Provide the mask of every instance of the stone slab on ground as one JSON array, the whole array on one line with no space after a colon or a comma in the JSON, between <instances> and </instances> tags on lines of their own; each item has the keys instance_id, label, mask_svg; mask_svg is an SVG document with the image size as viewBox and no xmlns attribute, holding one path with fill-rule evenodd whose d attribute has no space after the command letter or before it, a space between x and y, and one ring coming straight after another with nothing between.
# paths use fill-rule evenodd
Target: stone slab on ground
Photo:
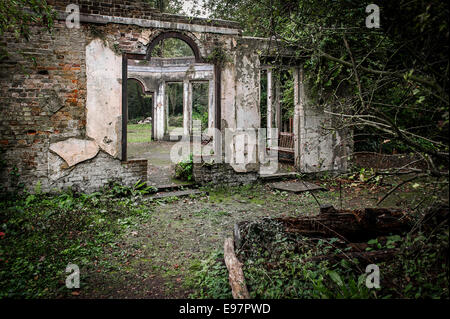
<instances>
[{"instance_id":1,"label":"stone slab on ground","mask_svg":"<svg viewBox=\"0 0 450 319\"><path fill-rule=\"evenodd\" d=\"M296 172L280 172L282 173L267 174L263 174L259 175L259 178L264 181L268 181L271 180L271 181L275 180L290 179L294 179L298 177L298 173Z\"/></svg>"},{"instance_id":2,"label":"stone slab on ground","mask_svg":"<svg viewBox=\"0 0 450 319\"><path fill-rule=\"evenodd\" d=\"M154 195L149 196L148 198L155 199L159 199L171 197L181 197L191 195L203 194L204 192L199 190L193 189L189 189L191 190L186 190L174 191L170 192L158 193Z\"/></svg>"},{"instance_id":3,"label":"stone slab on ground","mask_svg":"<svg viewBox=\"0 0 450 319\"><path fill-rule=\"evenodd\" d=\"M186 184L173 184L151 185L157 188L158 192L162 192L175 191L183 189L196 187L197 186L193 183Z\"/></svg>"},{"instance_id":4,"label":"stone slab on ground","mask_svg":"<svg viewBox=\"0 0 450 319\"><path fill-rule=\"evenodd\" d=\"M312 183L304 181L300 181L296 180L297 181L290 181L278 182L270 184L272 188L283 191L293 192L294 193L298 193L307 191L311 191L322 190L322 191L327 190L327 189Z\"/></svg>"}]
</instances>

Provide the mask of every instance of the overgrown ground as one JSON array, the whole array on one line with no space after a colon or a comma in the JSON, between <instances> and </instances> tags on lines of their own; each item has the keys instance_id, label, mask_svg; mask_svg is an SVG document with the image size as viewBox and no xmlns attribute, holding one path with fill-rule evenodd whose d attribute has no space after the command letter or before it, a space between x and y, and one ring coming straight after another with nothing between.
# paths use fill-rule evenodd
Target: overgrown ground
<instances>
[{"instance_id":1,"label":"overgrown ground","mask_svg":"<svg viewBox=\"0 0 450 319\"><path fill-rule=\"evenodd\" d=\"M316 181L330 190L315 193L316 200L310 193L294 194L276 191L264 184L227 188L204 188L205 194L186 198L171 198L156 201L149 198L147 193L152 190L139 187L133 189L112 185L103 191L89 195L66 193L54 195L37 194L3 198L0 204L0 243L0 297L101 298L126 298L231 297L222 251L225 237L231 236L234 224L243 220L256 220L266 216L298 216L318 213L318 203L330 203L336 207L353 208L373 206L399 179L365 182L367 175L361 174L341 178L341 193L337 179L325 177ZM280 289L292 280L300 281L299 260L292 259L291 276L279 271L269 274L256 264L243 266L253 297L330 297L325 290L320 294L320 280L316 282L317 293L303 295L292 290L288 292ZM407 184L381 204L385 207L427 207L435 201L448 200L448 185L418 179L413 183ZM408 286L407 281L401 288L412 290L415 294L394 294L393 296L417 297L426 296L437 297L448 296L448 290L438 294L443 280L449 283L442 265L428 264L416 256L412 256L407 270L399 273L401 282L407 279L420 286L421 282L410 279L422 275L420 271L434 269L433 289ZM81 289L72 290L65 288L65 269L68 263L79 264L81 275ZM435 260L444 238L448 248L448 228L437 232L438 237L431 246L425 245L424 250L431 259ZM364 291L356 290L356 296L365 297ZM330 273L312 273L320 277ZM421 238L425 244L430 238ZM419 288L427 291L421 294Z\"/></svg>"}]
</instances>

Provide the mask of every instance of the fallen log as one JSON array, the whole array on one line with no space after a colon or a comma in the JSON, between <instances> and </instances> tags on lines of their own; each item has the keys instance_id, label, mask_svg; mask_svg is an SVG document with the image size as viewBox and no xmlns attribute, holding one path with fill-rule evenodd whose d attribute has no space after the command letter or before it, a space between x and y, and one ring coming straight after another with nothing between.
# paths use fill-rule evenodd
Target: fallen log
<instances>
[{"instance_id":1,"label":"fallen log","mask_svg":"<svg viewBox=\"0 0 450 319\"><path fill-rule=\"evenodd\" d=\"M249 293L246 286L244 274L242 268L242 264L237 258L234 252L234 243L232 238L226 238L224 245L224 258L229 274L229 282L232 289L232 295L234 299L250 299Z\"/></svg>"}]
</instances>

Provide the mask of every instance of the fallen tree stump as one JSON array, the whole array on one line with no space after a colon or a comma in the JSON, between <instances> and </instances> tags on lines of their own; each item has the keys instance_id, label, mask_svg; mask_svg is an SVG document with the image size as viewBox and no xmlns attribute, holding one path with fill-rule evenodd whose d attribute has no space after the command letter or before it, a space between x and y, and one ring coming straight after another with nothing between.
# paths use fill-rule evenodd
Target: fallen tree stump
<instances>
[{"instance_id":1,"label":"fallen tree stump","mask_svg":"<svg viewBox=\"0 0 450 319\"><path fill-rule=\"evenodd\" d=\"M250 299L249 293L246 286L244 275L241 262L237 258L234 252L234 243L232 238L226 238L224 245L224 258L229 274L229 282L232 289L232 295L234 299Z\"/></svg>"},{"instance_id":2,"label":"fallen tree stump","mask_svg":"<svg viewBox=\"0 0 450 319\"><path fill-rule=\"evenodd\" d=\"M243 221L234 225L234 241L229 237L225 242L225 257L234 298L247 298L248 294L241 263L237 258L234 252L235 246L239 257L243 262L248 258L259 258L262 250L266 256L277 256L287 250L295 254L307 254L303 262L319 263L323 261L328 261L332 264L336 264L344 260L357 260L367 264L378 263L393 260L399 254L403 253L398 244L398 239L383 247L393 237L400 237L391 235L401 235L419 228L433 229L437 225L448 222L449 207L434 207L425 212L419 220L406 210L381 208L370 208L351 210L338 210L330 205L321 206L320 213L314 216L289 217L277 218L265 218L255 221ZM368 250L369 245L368 241L375 239L379 250ZM274 269L278 265L266 264ZM352 263L352 267L358 267L358 263ZM330 247L322 251L320 247Z\"/></svg>"}]
</instances>

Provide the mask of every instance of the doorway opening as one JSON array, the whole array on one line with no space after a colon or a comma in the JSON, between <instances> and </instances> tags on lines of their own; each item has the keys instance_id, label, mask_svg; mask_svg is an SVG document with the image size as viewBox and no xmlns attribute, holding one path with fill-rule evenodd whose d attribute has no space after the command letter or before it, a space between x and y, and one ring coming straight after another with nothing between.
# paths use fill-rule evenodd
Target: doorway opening
<instances>
[{"instance_id":1,"label":"doorway opening","mask_svg":"<svg viewBox=\"0 0 450 319\"><path fill-rule=\"evenodd\" d=\"M278 153L278 157L280 164L279 171L282 172L295 170L294 163L295 154L294 143L295 138L294 133L294 76L293 68L285 67L263 66L260 73L260 103L259 101L261 126L267 128L267 137L266 141L268 149L276 149ZM271 136L276 134L271 130L274 128L278 129L278 136ZM276 139L277 143L273 143Z\"/></svg>"},{"instance_id":2,"label":"doorway opening","mask_svg":"<svg viewBox=\"0 0 450 319\"><path fill-rule=\"evenodd\" d=\"M146 159L148 163L148 182L156 186L179 184L174 178L175 166L178 161L190 158L189 153L172 159L171 153L180 146L180 142L192 151L193 119L200 120L202 124L202 131L214 126L216 100L215 87L214 65L202 62L198 49L194 41L182 33L168 32L159 35L150 43L146 58L141 60L126 59L127 66L126 70L128 79L139 79L146 95L152 96L143 99L151 111L150 116L144 112L136 115L129 110L130 125L141 125L145 131L150 133L142 137L142 143L138 149L132 144L139 127L131 126L125 139L127 153L125 159ZM130 83L126 87L131 95L128 102L132 108L139 96L137 92L136 86Z\"/></svg>"},{"instance_id":3,"label":"doorway opening","mask_svg":"<svg viewBox=\"0 0 450 319\"><path fill-rule=\"evenodd\" d=\"M279 161L287 162L293 164L295 155L294 146L294 131L293 127L294 119L294 77L292 69L281 69L278 75L276 87L276 97L278 106L277 109L276 119L279 130Z\"/></svg>"},{"instance_id":4,"label":"doorway opening","mask_svg":"<svg viewBox=\"0 0 450 319\"><path fill-rule=\"evenodd\" d=\"M200 121L201 125L201 130L202 132L208 127L209 119L209 112L208 108L209 104L209 90L214 88L210 88L209 82L192 82L193 89L192 87L193 94L192 101L192 119Z\"/></svg>"},{"instance_id":5,"label":"doorway opening","mask_svg":"<svg viewBox=\"0 0 450 319\"><path fill-rule=\"evenodd\" d=\"M129 159L140 159L151 141L152 137L152 124L153 100L153 94L150 92L146 92L143 84L136 79L130 78L127 81L127 140L127 154Z\"/></svg>"},{"instance_id":6,"label":"doorway opening","mask_svg":"<svg viewBox=\"0 0 450 319\"><path fill-rule=\"evenodd\" d=\"M183 134L183 118L184 114L183 105L183 82L172 82L170 83L166 83L166 106L167 104L166 113L166 134L170 134L170 140L177 140L181 138Z\"/></svg>"}]
</instances>

